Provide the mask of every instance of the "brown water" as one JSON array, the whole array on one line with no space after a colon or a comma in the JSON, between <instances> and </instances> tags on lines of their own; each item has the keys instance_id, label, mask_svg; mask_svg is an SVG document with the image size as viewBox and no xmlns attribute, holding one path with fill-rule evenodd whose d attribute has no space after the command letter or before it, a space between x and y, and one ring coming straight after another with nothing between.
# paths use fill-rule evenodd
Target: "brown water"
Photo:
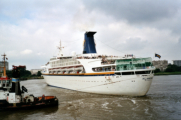
<instances>
[{"instance_id":1,"label":"brown water","mask_svg":"<svg viewBox=\"0 0 181 120\"><path fill-rule=\"evenodd\" d=\"M58 97L59 101L59 106L57 107L46 108L42 109L11 111L0 111L0 120L55 120L53 119L62 120L127 120L131 119L138 120L169 119L181 119L181 75L173 75L169 76L155 76L151 87L149 91L146 96L142 97L131 97L115 96L101 95L86 93L79 92L58 88L47 86L44 80L30 80L21 82L21 85L23 85L29 90L29 94L33 94L36 96L41 96L42 94L49 95L54 95Z\"/></svg>"}]
</instances>

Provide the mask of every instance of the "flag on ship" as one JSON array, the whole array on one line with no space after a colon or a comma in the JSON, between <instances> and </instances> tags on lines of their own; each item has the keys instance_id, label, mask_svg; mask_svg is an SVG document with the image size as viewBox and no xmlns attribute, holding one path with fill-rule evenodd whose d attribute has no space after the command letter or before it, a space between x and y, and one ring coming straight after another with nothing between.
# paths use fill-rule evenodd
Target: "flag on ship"
<instances>
[{"instance_id":1,"label":"flag on ship","mask_svg":"<svg viewBox=\"0 0 181 120\"><path fill-rule=\"evenodd\" d=\"M160 60L161 56L161 55L155 53L155 57L158 57Z\"/></svg>"}]
</instances>

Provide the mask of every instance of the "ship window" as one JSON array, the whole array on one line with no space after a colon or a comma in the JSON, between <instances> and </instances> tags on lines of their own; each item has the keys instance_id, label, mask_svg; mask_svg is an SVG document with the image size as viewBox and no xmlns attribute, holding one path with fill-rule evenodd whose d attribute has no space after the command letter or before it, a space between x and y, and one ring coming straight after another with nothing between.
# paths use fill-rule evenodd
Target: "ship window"
<instances>
[{"instance_id":1,"label":"ship window","mask_svg":"<svg viewBox=\"0 0 181 120\"><path fill-rule=\"evenodd\" d=\"M134 73L139 74L150 74L150 71L137 71Z\"/></svg>"},{"instance_id":2,"label":"ship window","mask_svg":"<svg viewBox=\"0 0 181 120\"><path fill-rule=\"evenodd\" d=\"M115 75L121 75L121 73L115 73Z\"/></svg>"},{"instance_id":3,"label":"ship window","mask_svg":"<svg viewBox=\"0 0 181 120\"><path fill-rule=\"evenodd\" d=\"M127 66L124 66L124 70L128 69L127 68Z\"/></svg>"},{"instance_id":4,"label":"ship window","mask_svg":"<svg viewBox=\"0 0 181 120\"><path fill-rule=\"evenodd\" d=\"M5 79L4 81L3 79L3 83L6 83Z\"/></svg>"},{"instance_id":5,"label":"ship window","mask_svg":"<svg viewBox=\"0 0 181 120\"><path fill-rule=\"evenodd\" d=\"M11 81L7 80L7 84L9 84L9 82Z\"/></svg>"},{"instance_id":6,"label":"ship window","mask_svg":"<svg viewBox=\"0 0 181 120\"><path fill-rule=\"evenodd\" d=\"M134 72L122 72L122 75L134 75Z\"/></svg>"}]
</instances>

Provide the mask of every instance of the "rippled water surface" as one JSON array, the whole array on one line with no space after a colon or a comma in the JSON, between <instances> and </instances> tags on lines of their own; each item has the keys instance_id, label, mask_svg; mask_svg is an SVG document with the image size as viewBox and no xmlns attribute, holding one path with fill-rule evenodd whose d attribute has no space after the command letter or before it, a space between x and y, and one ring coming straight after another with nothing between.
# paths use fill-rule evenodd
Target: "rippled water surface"
<instances>
[{"instance_id":1,"label":"rippled water surface","mask_svg":"<svg viewBox=\"0 0 181 120\"><path fill-rule=\"evenodd\" d=\"M49 95L55 95L59 100L59 106L55 107L40 109L12 111L0 111L0 120L44 120L48 119L71 120L119 120L135 119L133 120L165 119L163 120L170 119L181 119L181 75L172 75L168 76L155 76L153 82L149 91L146 96L142 97L131 97L115 96L101 95L86 93L79 92L58 88L47 86L44 80L30 80L21 82L21 85L24 85L28 90L29 94L33 94L36 96L41 96L42 94Z\"/></svg>"}]
</instances>

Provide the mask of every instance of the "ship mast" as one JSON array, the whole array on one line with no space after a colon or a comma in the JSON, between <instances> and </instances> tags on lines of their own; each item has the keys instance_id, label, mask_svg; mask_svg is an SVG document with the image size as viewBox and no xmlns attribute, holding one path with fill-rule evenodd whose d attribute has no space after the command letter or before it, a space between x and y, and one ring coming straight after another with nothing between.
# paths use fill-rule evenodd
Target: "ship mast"
<instances>
[{"instance_id":1,"label":"ship mast","mask_svg":"<svg viewBox=\"0 0 181 120\"><path fill-rule=\"evenodd\" d=\"M60 41L60 46L58 46L59 52L57 56L58 57L64 56L63 55L62 48L65 48L61 46L61 39Z\"/></svg>"},{"instance_id":2,"label":"ship mast","mask_svg":"<svg viewBox=\"0 0 181 120\"><path fill-rule=\"evenodd\" d=\"M6 58L6 54L4 52L4 54L0 56L3 56L4 66L5 67L1 67L4 68L4 75L6 78L6 69L5 62L7 61L4 61L8 58Z\"/></svg>"}]
</instances>

